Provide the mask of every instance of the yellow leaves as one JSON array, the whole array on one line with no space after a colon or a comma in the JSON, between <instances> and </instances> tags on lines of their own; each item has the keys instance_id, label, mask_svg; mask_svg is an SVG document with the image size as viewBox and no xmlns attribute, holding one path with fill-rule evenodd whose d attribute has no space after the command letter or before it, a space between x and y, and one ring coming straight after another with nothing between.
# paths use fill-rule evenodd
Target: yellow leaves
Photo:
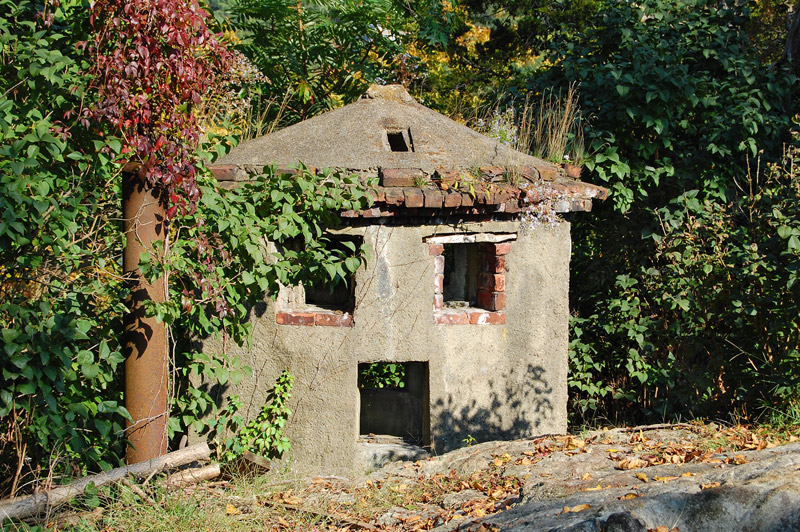
<instances>
[{"instance_id":1,"label":"yellow leaves","mask_svg":"<svg viewBox=\"0 0 800 532\"><path fill-rule=\"evenodd\" d=\"M491 463L496 467L500 467L507 463L511 461L512 457L507 453L500 455L495 455L494 459Z\"/></svg>"},{"instance_id":2,"label":"yellow leaves","mask_svg":"<svg viewBox=\"0 0 800 532\"><path fill-rule=\"evenodd\" d=\"M583 511L592 507L588 504L581 504L573 507L565 506L564 507L561 513L562 514L571 513L575 513Z\"/></svg>"},{"instance_id":3,"label":"yellow leaves","mask_svg":"<svg viewBox=\"0 0 800 532\"><path fill-rule=\"evenodd\" d=\"M232 504L227 502L226 507L226 515L230 516L237 515L241 514L243 512L236 507Z\"/></svg>"},{"instance_id":4,"label":"yellow leaves","mask_svg":"<svg viewBox=\"0 0 800 532\"><path fill-rule=\"evenodd\" d=\"M679 476L657 476L652 478L656 481L661 482L665 483L680 478Z\"/></svg>"},{"instance_id":5,"label":"yellow leaves","mask_svg":"<svg viewBox=\"0 0 800 532\"><path fill-rule=\"evenodd\" d=\"M675 527L671 529L666 526L661 525L654 529L648 529L648 532L680 532L678 528L676 527Z\"/></svg>"},{"instance_id":6,"label":"yellow leaves","mask_svg":"<svg viewBox=\"0 0 800 532\"><path fill-rule=\"evenodd\" d=\"M477 44L482 44L488 41L490 37L491 31L489 28L477 26L469 22L470 29L466 32L458 37L457 37L456 42L460 45L466 47L469 53L474 53Z\"/></svg>"},{"instance_id":7,"label":"yellow leaves","mask_svg":"<svg viewBox=\"0 0 800 532\"><path fill-rule=\"evenodd\" d=\"M620 500L629 500L635 498L642 496L641 495L631 492L629 492L617 498Z\"/></svg>"},{"instance_id":8,"label":"yellow leaves","mask_svg":"<svg viewBox=\"0 0 800 532\"><path fill-rule=\"evenodd\" d=\"M605 489L609 489L613 486L609 485L604 487L600 484L597 485L597 486L584 489L583 491L589 492L592 491L597 491Z\"/></svg>"},{"instance_id":9,"label":"yellow leaves","mask_svg":"<svg viewBox=\"0 0 800 532\"><path fill-rule=\"evenodd\" d=\"M567 450L571 450L583 448L586 446L585 440L568 436L566 444Z\"/></svg>"},{"instance_id":10,"label":"yellow leaves","mask_svg":"<svg viewBox=\"0 0 800 532\"><path fill-rule=\"evenodd\" d=\"M704 490L715 488L720 486L722 484L719 482L710 482L708 483L702 483L701 485L701 489Z\"/></svg>"},{"instance_id":11,"label":"yellow leaves","mask_svg":"<svg viewBox=\"0 0 800 532\"><path fill-rule=\"evenodd\" d=\"M389 487L390 491L392 491L396 493L401 493L405 491L408 487L408 485L404 483L402 483L398 485L394 485Z\"/></svg>"},{"instance_id":12,"label":"yellow leaves","mask_svg":"<svg viewBox=\"0 0 800 532\"><path fill-rule=\"evenodd\" d=\"M504 499L510 494L507 491L501 488L498 488L490 493L490 498L495 500L499 500Z\"/></svg>"},{"instance_id":13,"label":"yellow leaves","mask_svg":"<svg viewBox=\"0 0 800 532\"><path fill-rule=\"evenodd\" d=\"M645 483L649 483L649 479L647 475L643 473L638 473L634 476L638 479Z\"/></svg>"},{"instance_id":14,"label":"yellow leaves","mask_svg":"<svg viewBox=\"0 0 800 532\"><path fill-rule=\"evenodd\" d=\"M617 469L626 470L636 469L646 467L650 464L646 461L639 458L623 459L616 465Z\"/></svg>"}]
</instances>

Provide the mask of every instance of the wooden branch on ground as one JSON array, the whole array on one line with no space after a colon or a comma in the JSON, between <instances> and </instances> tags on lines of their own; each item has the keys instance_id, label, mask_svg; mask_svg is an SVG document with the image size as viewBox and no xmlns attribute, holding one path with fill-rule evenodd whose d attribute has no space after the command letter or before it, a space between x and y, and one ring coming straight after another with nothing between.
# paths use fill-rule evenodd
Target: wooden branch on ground
<instances>
[{"instance_id":1,"label":"wooden branch on ground","mask_svg":"<svg viewBox=\"0 0 800 532\"><path fill-rule=\"evenodd\" d=\"M184 486L197 483L202 481L217 478L221 473L220 466L217 462L203 467L188 469L169 475L166 480L166 486Z\"/></svg>"},{"instance_id":2,"label":"wooden branch on ground","mask_svg":"<svg viewBox=\"0 0 800 532\"><path fill-rule=\"evenodd\" d=\"M210 459L210 449L206 443L200 443L162 456L151 460L118 468L102 473L85 477L70 484L26 497L19 497L0 501L0 521L10 518L24 518L42 513L62 504L83 493L90 484L99 487L114 482L119 481L129 475L141 478L162 470L173 468L196 461Z\"/></svg>"},{"instance_id":3,"label":"wooden branch on ground","mask_svg":"<svg viewBox=\"0 0 800 532\"><path fill-rule=\"evenodd\" d=\"M127 477L120 480L120 483L129 488L132 492L138 496L144 501L146 501L152 504L155 504L155 501L146 493L140 488L136 485L129 481Z\"/></svg>"}]
</instances>

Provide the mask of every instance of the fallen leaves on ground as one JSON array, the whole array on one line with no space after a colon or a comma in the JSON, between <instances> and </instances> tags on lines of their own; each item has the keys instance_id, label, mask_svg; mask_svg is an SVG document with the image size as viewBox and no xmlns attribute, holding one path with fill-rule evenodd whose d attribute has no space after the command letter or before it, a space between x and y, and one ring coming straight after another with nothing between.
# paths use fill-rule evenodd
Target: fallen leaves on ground
<instances>
[{"instance_id":1,"label":"fallen leaves on ground","mask_svg":"<svg viewBox=\"0 0 800 532\"><path fill-rule=\"evenodd\" d=\"M226 515L232 516L233 515L238 515L242 513L237 507L230 503L226 503Z\"/></svg>"},{"instance_id":2,"label":"fallen leaves on ground","mask_svg":"<svg viewBox=\"0 0 800 532\"><path fill-rule=\"evenodd\" d=\"M626 471L643 483L668 482L696 475L689 471L681 473L671 470L663 476L649 475L647 468L661 465L699 463L735 466L749 462L746 452L775 446L775 434L740 426L718 429L699 425L688 429L695 434L685 435L676 432L668 442L645 430L610 433L589 437L571 435L539 437L512 451L499 452L486 459L484 467L474 474L425 474L420 462L402 464L396 476L372 478L359 483L336 477L315 477L304 486L258 496L246 501L239 497L229 496L210 503L235 521L250 520L259 509L260 529L275 532L286 532L310 523L320 532L343 532L347 530L369 530L373 532L417 532L444 526L453 528L466 525L506 510L518 501L523 481L515 476L535 471L538 477L561 477L546 468L538 469L537 463L555 454L569 456L599 451L599 455L612 461L617 469ZM582 481L575 489L590 492L611 488L602 475L577 469L574 474ZM617 499L626 500L642 496L637 491L646 487L639 483ZM564 507L560 513L576 513L590 508L586 503ZM452 494L475 489L474 497L451 498ZM720 487L720 481L699 484L703 490ZM678 530L660 526L651 532L674 532ZM786 435L783 440L791 441L794 436Z\"/></svg>"},{"instance_id":3,"label":"fallen leaves on ground","mask_svg":"<svg viewBox=\"0 0 800 532\"><path fill-rule=\"evenodd\" d=\"M733 465L739 465L749 462L744 455L738 454L733 457L718 457L722 452L734 450L758 450L774 447L775 443L743 426L737 426L717 432L710 440L719 445L715 449L705 450L699 446L705 440L693 441L666 442L647 438L642 431L633 434L630 439L631 450L627 452L619 449L607 449L610 459L618 462L615 468L623 470L629 470L668 464L705 463L715 463Z\"/></svg>"},{"instance_id":4,"label":"fallen leaves on ground","mask_svg":"<svg viewBox=\"0 0 800 532\"><path fill-rule=\"evenodd\" d=\"M592 507L588 504L581 504L572 507L566 506L562 510L561 514L571 513L575 513L583 511Z\"/></svg>"},{"instance_id":5,"label":"fallen leaves on ground","mask_svg":"<svg viewBox=\"0 0 800 532\"><path fill-rule=\"evenodd\" d=\"M285 510L279 517L273 530L291 529L301 522L305 516L312 515L321 520L316 529L332 531L352 527L383 531L412 532L428 530L461 519L478 519L506 510L519 496L522 483L517 477L503 475L505 466L514 463L514 457L505 453L492 457L487 468L468 476L461 475L453 471L446 475L442 474L426 475L418 473L419 464L408 469L416 474L402 477L402 481L392 480L371 480L358 487L336 484L317 478L306 488L275 493L260 502L265 505L278 511ZM481 496L446 509L440 505L444 496L466 490L477 490ZM345 493L351 498L340 501L335 495Z\"/></svg>"}]
</instances>

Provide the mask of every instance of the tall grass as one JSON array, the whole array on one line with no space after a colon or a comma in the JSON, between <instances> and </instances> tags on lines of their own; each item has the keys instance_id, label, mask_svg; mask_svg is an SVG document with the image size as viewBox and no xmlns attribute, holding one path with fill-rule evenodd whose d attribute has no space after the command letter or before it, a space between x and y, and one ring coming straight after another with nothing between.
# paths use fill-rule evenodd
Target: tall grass
<instances>
[{"instance_id":1,"label":"tall grass","mask_svg":"<svg viewBox=\"0 0 800 532\"><path fill-rule=\"evenodd\" d=\"M478 108L471 108L467 105L462 105L452 110L450 116L480 132L520 151L560 164L566 161L581 165L586 154L584 140L583 126L585 121L579 106L578 84L571 84L564 95L561 91L550 90L540 95L529 94L523 103L518 104L512 101L510 105L500 101Z\"/></svg>"},{"instance_id":2,"label":"tall grass","mask_svg":"<svg viewBox=\"0 0 800 532\"><path fill-rule=\"evenodd\" d=\"M583 119L578 102L578 86L574 83L568 87L566 94L549 90L542 94L538 101L529 95L520 113L518 124L519 149L541 158L560 163L567 159L576 164L580 164L584 155L583 131L582 126Z\"/></svg>"}]
</instances>

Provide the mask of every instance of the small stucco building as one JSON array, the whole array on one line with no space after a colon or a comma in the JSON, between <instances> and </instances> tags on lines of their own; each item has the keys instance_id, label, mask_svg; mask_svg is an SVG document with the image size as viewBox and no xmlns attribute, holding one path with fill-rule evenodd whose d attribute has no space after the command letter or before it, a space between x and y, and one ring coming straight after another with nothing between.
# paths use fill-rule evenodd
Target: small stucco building
<instances>
[{"instance_id":1,"label":"small stucco building","mask_svg":"<svg viewBox=\"0 0 800 532\"><path fill-rule=\"evenodd\" d=\"M372 87L359 101L238 146L213 169L223 186L235 186L270 165L291 169L300 161L312 168L337 168L380 180L371 209L341 212L342 226L331 231L336 238L368 243L372 251L344 294L313 294L300 287L282 287L279 293L265 299L265 308L252 314L253 346L238 353L254 374L224 392L239 395L245 416L255 417L279 374L286 368L296 377L290 407L293 413L285 431L292 443L290 463L295 470L329 474L363 468L362 448L385 434L401 437L440 453L461 445L464 440L512 439L567 430L567 374L570 226L566 221L554 227L533 224L521 233L520 214L539 205L564 213L591 210L592 199L605 199L605 189L567 178L561 167L513 150L421 105L400 86ZM359 374L376 362L403 366L404 388L376 390L359 386ZM212 351L221 347L208 342L203 348Z\"/></svg>"}]
</instances>

